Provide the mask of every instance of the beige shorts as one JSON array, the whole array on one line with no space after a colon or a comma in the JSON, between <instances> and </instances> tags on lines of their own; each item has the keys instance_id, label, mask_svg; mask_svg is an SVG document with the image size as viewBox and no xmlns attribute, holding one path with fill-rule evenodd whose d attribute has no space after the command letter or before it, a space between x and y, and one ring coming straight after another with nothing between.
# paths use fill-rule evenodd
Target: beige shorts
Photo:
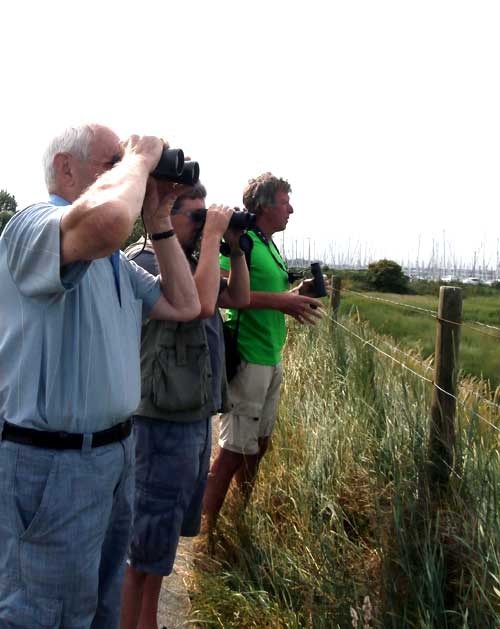
<instances>
[{"instance_id":1,"label":"beige shorts","mask_svg":"<svg viewBox=\"0 0 500 629\"><path fill-rule=\"evenodd\" d=\"M277 415L283 371L281 363L274 366L260 365L246 362L242 362L233 380L229 383L228 400L231 411L221 415L219 445L228 450L239 453L251 455L259 452L259 438L268 437L272 434Z\"/></svg>"}]
</instances>

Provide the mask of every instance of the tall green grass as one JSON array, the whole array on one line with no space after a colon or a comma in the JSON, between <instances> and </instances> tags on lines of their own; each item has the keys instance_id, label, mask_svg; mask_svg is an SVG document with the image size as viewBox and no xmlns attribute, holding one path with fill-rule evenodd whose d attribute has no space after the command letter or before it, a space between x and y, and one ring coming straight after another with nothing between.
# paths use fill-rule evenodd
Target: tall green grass
<instances>
[{"instance_id":1,"label":"tall green grass","mask_svg":"<svg viewBox=\"0 0 500 629\"><path fill-rule=\"evenodd\" d=\"M361 627L421 628L498 627L500 611L500 469L499 434L470 411L475 410L498 426L497 410L481 403L466 391L475 383L465 382L459 407L456 462L447 491L433 492L426 475L430 385L357 339L324 321L318 329L292 326L284 356L285 378L279 416L271 450L263 461L251 505L242 513L230 500L224 511L214 555L199 554L193 581L193 620L203 627L309 627L315 629ZM377 341L376 334L357 324L356 334ZM417 357L409 365L425 373ZM342 318L343 325L354 326L352 322Z\"/></svg>"},{"instance_id":2,"label":"tall green grass","mask_svg":"<svg viewBox=\"0 0 500 629\"><path fill-rule=\"evenodd\" d=\"M404 346L418 350L425 359L433 354L436 324L435 320L429 314L379 301L370 300L370 298L377 297L436 311L438 306L438 297L426 296L406 296L381 293L365 293L364 297L346 291L342 296L341 312L345 314L351 313L363 320L368 321L373 329L382 334L389 335ZM461 349L460 354L461 366L465 374L489 380L493 388L500 386L500 332L485 328L473 329L468 326L463 326L461 332ZM471 296L463 300L463 321L469 324L478 321L495 326L500 327L500 298L496 296Z\"/></svg>"}]
</instances>

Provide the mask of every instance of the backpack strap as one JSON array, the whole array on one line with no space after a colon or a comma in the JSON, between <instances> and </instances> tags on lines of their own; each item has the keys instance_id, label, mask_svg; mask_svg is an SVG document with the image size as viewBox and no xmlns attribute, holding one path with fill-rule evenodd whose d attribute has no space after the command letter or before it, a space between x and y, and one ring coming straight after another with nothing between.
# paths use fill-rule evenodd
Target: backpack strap
<instances>
[{"instance_id":1,"label":"backpack strap","mask_svg":"<svg viewBox=\"0 0 500 629\"><path fill-rule=\"evenodd\" d=\"M250 274L251 255L254 244L253 239L245 233L240 236L240 247L244 253L247 267ZM234 331L233 336L235 343L237 343L238 334L242 311L241 309L238 309L238 313L235 327ZM220 251L222 255L229 257L230 255L230 249L228 243L222 242L220 247Z\"/></svg>"},{"instance_id":2,"label":"backpack strap","mask_svg":"<svg viewBox=\"0 0 500 629\"><path fill-rule=\"evenodd\" d=\"M129 259L143 250L143 251L154 255L154 250L151 242L148 237L144 245L144 237L141 237L135 242L129 245L124 251L125 254Z\"/></svg>"}]
</instances>

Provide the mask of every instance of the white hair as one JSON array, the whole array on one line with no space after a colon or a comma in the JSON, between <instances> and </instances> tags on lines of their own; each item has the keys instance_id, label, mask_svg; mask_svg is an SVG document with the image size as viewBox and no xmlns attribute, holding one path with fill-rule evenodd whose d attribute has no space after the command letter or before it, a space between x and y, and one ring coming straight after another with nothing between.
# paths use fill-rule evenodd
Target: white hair
<instances>
[{"instance_id":1,"label":"white hair","mask_svg":"<svg viewBox=\"0 0 500 629\"><path fill-rule=\"evenodd\" d=\"M55 182L54 157L59 153L69 153L78 159L85 160L89 158L89 150L98 125L94 124L85 124L78 126L72 126L67 128L51 140L43 155L43 164L45 180L49 193Z\"/></svg>"}]
</instances>

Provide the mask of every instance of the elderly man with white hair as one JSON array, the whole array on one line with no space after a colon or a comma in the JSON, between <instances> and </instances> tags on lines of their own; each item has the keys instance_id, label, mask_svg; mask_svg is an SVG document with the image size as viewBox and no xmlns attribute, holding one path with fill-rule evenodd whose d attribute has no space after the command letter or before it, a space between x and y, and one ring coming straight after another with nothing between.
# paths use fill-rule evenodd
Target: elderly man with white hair
<instances>
[{"instance_id":1,"label":"elderly man with white hair","mask_svg":"<svg viewBox=\"0 0 500 629\"><path fill-rule=\"evenodd\" d=\"M176 198L185 188L150 177L160 159L164 144L159 138L131 136L124 144L110 128L93 124L68 129L49 144L44 160L49 199L16 213L0 238L0 627L29 629L65 627L111 629L119 625L120 594L131 519L134 468L130 418L140 401L140 324L143 317L187 321L199 316L200 304L188 263L172 229L170 211ZM142 210L147 230L152 236L161 275L155 277L128 260L119 250Z\"/></svg>"}]
</instances>

